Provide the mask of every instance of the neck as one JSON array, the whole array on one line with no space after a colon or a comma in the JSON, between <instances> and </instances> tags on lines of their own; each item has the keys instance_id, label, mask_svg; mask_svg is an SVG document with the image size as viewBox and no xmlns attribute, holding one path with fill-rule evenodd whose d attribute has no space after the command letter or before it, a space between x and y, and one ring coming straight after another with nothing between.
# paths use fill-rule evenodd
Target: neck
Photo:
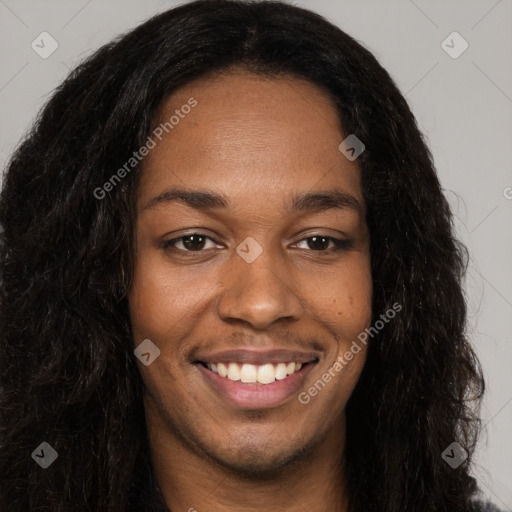
<instances>
[{"instance_id":1,"label":"neck","mask_svg":"<svg viewBox=\"0 0 512 512\"><path fill-rule=\"evenodd\" d=\"M309 447L293 462L278 470L256 475L242 474L213 460L206 454L194 449L181 438L175 435L154 407L148 402L146 409L150 450L154 474L169 511L208 512L268 512L278 510L284 512L303 510L310 512L347 512L348 506L344 471L342 463L345 434L344 416L317 442Z\"/></svg>"}]
</instances>

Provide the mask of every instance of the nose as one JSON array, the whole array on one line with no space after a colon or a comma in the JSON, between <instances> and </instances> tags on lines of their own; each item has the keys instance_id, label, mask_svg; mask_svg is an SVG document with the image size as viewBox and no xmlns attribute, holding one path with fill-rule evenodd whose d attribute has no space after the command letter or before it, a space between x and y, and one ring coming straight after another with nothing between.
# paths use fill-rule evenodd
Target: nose
<instances>
[{"instance_id":1,"label":"nose","mask_svg":"<svg viewBox=\"0 0 512 512\"><path fill-rule=\"evenodd\" d=\"M225 289L218 301L217 309L221 320L229 322L240 322L251 325L255 329L262 330L282 319L292 321L300 319L304 312L304 304L300 297L298 288L284 262L271 255L269 251L264 250L255 261L248 263L235 254L230 262L231 267L227 277L222 281Z\"/></svg>"}]
</instances>

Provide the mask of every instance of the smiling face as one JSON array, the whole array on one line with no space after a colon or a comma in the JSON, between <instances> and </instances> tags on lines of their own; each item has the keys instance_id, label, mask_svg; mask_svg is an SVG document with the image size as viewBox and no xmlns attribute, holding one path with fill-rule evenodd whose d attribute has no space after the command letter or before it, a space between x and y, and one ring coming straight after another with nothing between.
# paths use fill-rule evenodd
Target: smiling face
<instances>
[{"instance_id":1,"label":"smiling face","mask_svg":"<svg viewBox=\"0 0 512 512\"><path fill-rule=\"evenodd\" d=\"M270 79L241 72L195 81L171 96L162 107L160 121L165 122L180 109L179 120L143 161L137 208L135 273L129 301L135 347L148 338L160 349L160 355L149 366L140 365L146 389L145 407L151 430L169 445L239 471L261 472L278 468L330 445L343 443L344 409L365 362L365 347L339 372L330 369L370 323L372 287L368 235L357 161L348 161L337 148L347 134L341 132L334 104L327 94L309 82L290 77ZM330 370L332 376L307 404L298 399ZM198 102L192 109L181 109L192 97Z\"/></svg>"}]
</instances>

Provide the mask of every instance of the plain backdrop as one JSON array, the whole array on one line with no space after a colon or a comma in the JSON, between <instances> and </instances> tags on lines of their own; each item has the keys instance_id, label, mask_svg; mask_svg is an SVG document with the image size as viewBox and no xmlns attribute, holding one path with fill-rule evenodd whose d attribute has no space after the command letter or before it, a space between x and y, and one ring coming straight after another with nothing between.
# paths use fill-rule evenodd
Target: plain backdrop
<instances>
[{"instance_id":1,"label":"plain backdrop","mask_svg":"<svg viewBox=\"0 0 512 512\"><path fill-rule=\"evenodd\" d=\"M321 13L367 47L390 73L406 98L433 153L441 182L455 214L458 234L470 251L471 261L466 284L469 304L470 335L483 366L487 380L487 392L483 409L483 423L486 427L476 457L476 475L485 494L504 510L512 511L512 371L512 228L512 0L298 0L293 3ZM169 0L0 0L0 164L3 169L14 148L54 89L77 63L103 44L155 14L181 3ZM58 42L58 48L48 59L42 59L30 45L43 32L48 32ZM455 59L446 52L458 54L467 42L468 48Z\"/></svg>"}]
</instances>

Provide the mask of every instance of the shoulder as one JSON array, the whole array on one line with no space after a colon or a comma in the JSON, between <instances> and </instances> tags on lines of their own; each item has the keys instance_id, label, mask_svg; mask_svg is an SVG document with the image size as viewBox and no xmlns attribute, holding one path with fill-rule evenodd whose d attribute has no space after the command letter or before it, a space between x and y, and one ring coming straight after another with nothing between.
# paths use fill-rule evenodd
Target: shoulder
<instances>
[{"instance_id":1,"label":"shoulder","mask_svg":"<svg viewBox=\"0 0 512 512\"><path fill-rule=\"evenodd\" d=\"M475 501L474 504L475 506L474 511L477 512L503 512L502 510L498 508L498 507L490 502Z\"/></svg>"}]
</instances>

